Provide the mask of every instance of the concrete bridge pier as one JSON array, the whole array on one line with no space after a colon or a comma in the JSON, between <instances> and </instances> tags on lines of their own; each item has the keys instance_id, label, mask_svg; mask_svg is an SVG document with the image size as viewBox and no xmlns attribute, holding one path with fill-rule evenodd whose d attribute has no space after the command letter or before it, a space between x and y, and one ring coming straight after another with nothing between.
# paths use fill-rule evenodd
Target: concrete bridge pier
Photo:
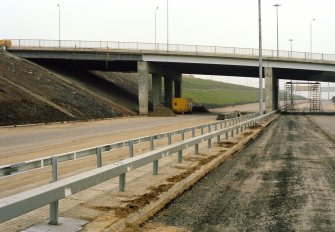
<instances>
[{"instance_id":1,"label":"concrete bridge pier","mask_svg":"<svg viewBox=\"0 0 335 232\"><path fill-rule=\"evenodd\" d=\"M147 115L149 110L148 109L149 104L148 103L149 99L148 95L149 87L149 80L148 76L150 72L152 75L152 94L153 108L154 110L161 105L162 87L162 76L164 76L164 95L165 101L164 106L171 109L172 105L172 97L182 97L182 76L180 73L176 73L170 70L165 69L158 66L152 63L143 61L137 61L138 81L138 87L139 109L139 115Z\"/></svg>"},{"instance_id":2,"label":"concrete bridge pier","mask_svg":"<svg viewBox=\"0 0 335 232\"><path fill-rule=\"evenodd\" d=\"M153 110L155 110L161 105L161 101L162 91L161 92L162 86L162 75L160 74L154 74L156 73L152 74L152 96L153 106Z\"/></svg>"},{"instance_id":3,"label":"concrete bridge pier","mask_svg":"<svg viewBox=\"0 0 335 232\"><path fill-rule=\"evenodd\" d=\"M139 61L137 64L138 76L138 88L139 108L139 114L142 115L147 115L148 113L148 94L149 84L148 73L149 75L148 63L143 61Z\"/></svg>"},{"instance_id":4,"label":"concrete bridge pier","mask_svg":"<svg viewBox=\"0 0 335 232\"><path fill-rule=\"evenodd\" d=\"M165 103L165 107L170 108L170 110L172 105L173 91L173 79L165 75L164 78L164 93Z\"/></svg>"},{"instance_id":5,"label":"concrete bridge pier","mask_svg":"<svg viewBox=\"0 0 335 232\"><path fill-rule=\"evenodd\" d=\"M265 80L265 87L266 93L265 104L266 112L270 112L279 108L279 99L278 95L279 91L279 84L278 80L273 74L273 68L271 67L266 67L264 68Z\"/></svg>"},{"instance_id":6,"label":"concrete bridge pier","mask_svg":"<svg viewBox=\"0 0 335 232\"><path fill-rule=\"evenodd\" d=\"M174 87L175 97L177 98L181 98L182 96L182 76L183 75L179 74L175 77L174 82Z\"/></svg>"}]
</instances>

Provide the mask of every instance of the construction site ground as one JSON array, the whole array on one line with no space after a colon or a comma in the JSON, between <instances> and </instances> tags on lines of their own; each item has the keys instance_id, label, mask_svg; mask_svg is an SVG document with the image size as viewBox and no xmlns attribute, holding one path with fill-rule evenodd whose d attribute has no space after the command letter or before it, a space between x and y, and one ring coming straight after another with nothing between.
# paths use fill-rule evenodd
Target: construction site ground
<instances>
[{"instance_id":1,"label":"construction site ground","mask_svg":"<svg viewBox=\"0 0 335 232\"><path fill-rule=\"evenodd\" d=\"M211 114L207 115L189 115L170 118L161 118L139 117L118 119L97 121L62 124L42 125L22 127L1 128L1 141L3 141L0 160L2 164L8 164L46 156L88 147L125 140L142 136L174 130L191 126L210 123L215 121L215 115ZM50 168L45 168L29 173L25 173L0 180L1 184L1 197L5 197L20 192L48 183L50 180ZM60 165L60 178L64 178L89 169L95 168L95 157L83 159L74 162L70 162ZM124 158L128 157L128 150L124 149L104 154L103 159L104 165L111 163ZM147 144L135 146L135 154L143 153L149 149ZM128 181L132 179L132 175L143 174L143 170L139 169L127 176ZM162 146L167 144L166 139L155 143L155 147ZM24 224L14 223L19 228L23 228ZM165 162L171 162L171 160L165 160L160 163L163 167ZM6 222L0 227L8 229ZM164 174L164 168L162 168L160 174ZM115 188L117 180L113 180ZM198 156L194 161L203 156ZM177 170L183 171L183 169L177 168ZM82 194L87 198L88 194ZM31 217L27 222L31 223ZM151 169L150 165L146 168ZM44 217L47 216L44 211ZM181 138L174 138L177 140Z\"/></svg>"}]
</instances>

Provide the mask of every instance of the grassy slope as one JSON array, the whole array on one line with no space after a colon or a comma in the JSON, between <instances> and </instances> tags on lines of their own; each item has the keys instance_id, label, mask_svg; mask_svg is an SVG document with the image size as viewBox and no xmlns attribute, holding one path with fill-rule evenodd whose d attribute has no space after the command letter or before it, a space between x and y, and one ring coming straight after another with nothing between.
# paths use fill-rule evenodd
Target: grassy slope
<instances>
[{"instance_id":1,"label":"grassy slope","mask_svg":"<svg viewBox=\"0 0 335 232\"><path fill-rule=\"evenodd\" d=\"M195 78L185 77L183 79L183 97L188 98L192 98L194 103L204 105L208 107L213 107L229 105L242 104L249 103L258 102L259 98L259 93L257 88L249 87L238 85L208 80L199 79ZM283 93L280 93L280 98L283 98ZM264 93L264 100L265 98L265 91Z\"/></svg>"}]
</instances>

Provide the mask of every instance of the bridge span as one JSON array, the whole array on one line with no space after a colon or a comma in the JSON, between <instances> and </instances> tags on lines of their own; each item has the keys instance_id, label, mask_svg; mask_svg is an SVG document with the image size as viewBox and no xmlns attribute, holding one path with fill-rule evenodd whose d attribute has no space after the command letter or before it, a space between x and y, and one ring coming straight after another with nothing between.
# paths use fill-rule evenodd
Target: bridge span
<instances>
[{"instance_id":1,"label":"bridge span","mask_svg":"<svg viewBox=\"0 0 335 232\"><path fill-rule=\"evenodd\" d=\"M258 49L209 46L143 43L136 43L97 41L69 41L47 40L12 40L13 46L8 51L22 58L29 59L40 64L55 64L61 66L70 66L77 69L123 72L138 72L139 110L140 114L148 114L148 108L149 74L152 74L153 105L154 109L160 105L162 82L164 82L164 98L166 107L171 107L172 97L182 97L182 74L198 74L258 78ZM318 81L335 82L335 55L325 54L289 51L263 50L265 87L266 91L265 105L267 113L278 108L278 94L279 88L278 83L279 79Z\"/></svg>"}]
</instances>

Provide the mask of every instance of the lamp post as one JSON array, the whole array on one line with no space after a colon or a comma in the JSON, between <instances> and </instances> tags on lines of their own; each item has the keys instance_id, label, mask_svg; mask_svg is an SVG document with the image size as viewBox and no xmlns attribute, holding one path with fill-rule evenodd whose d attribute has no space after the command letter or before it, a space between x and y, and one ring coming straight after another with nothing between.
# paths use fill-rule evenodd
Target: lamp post
<instances>
[{"instance_id":1,"label":"lamp post","mask_svg":"<svg viewBox=\"0 0 335 232\"><path fill-rule=\"evenodd\" d=\"M167 0L167 52L168 54L169 46L169 0Z\"/></svg>"},{"instance_id":2,"label":"lamp post","mask_svg":"<svg viewBox=\"0 0 335 232\"><path fill-rule=\"evenodd\" d=\"M317 19L312 19L310 23L310 49L311 59L312 57L312 28L313 22Z\"/></svg>"},{"instance_id":3,"label":"lamp post","mask_svg":"<svg viewBox=\"0 0 335 232\"><path fill-rule=\"evenodd\" d=\"M261 0L258 0L258 11L259 29L259 89L260 93L259 102L259 114L262 115L263 115L263 77L262 53L262 32L261 13Z\"/></svg>"},{"instance_id":4,"label":"lamp post","mask_svg":"<svg viewBox=\"0 0 335 232\"><path fill-rule=\"evenodd\" d=\"M155 9L155 48L157 51L157 33L156 35L157 29L157 15L158 5Z\"/></svg>"},{"instance_id":5,"label":"lamp post","mask_svg":"<svg viewBox=\"0 0 335 232\"><path fill-rule=\"evenodd\" d=\"M279 57L279 25L278 8L282 5L278 4L274 4L276 5L272 5L276 8L276 14L277 30L277 57Z\"/></svg>"},{"instance_id":6,"label":"lamp post","mask_svg":"<svg viewBox=\"0 0 335 232\"><path fill-rule=\"evenodd\" d=\"M292 49L293 39L289 39L290 43L291 57L292 59Z\"/></svg>"},{"instance_id":7,"label":"lamp post","mask_svg":"<svg viewBox=\"0 0 335 232\"><path fill-rule=\"evenodd\" d=\"M59 26L59 48L61 45L61 41L60 40L61 36L60 31L60 24L61 20L60 16L61 16L60 12L61 8L60 9L60 4L58 4L59 13L58 11L59 15L58 14L59 18L59 24L58 22Z\"/></svg>"}]
</instances>

